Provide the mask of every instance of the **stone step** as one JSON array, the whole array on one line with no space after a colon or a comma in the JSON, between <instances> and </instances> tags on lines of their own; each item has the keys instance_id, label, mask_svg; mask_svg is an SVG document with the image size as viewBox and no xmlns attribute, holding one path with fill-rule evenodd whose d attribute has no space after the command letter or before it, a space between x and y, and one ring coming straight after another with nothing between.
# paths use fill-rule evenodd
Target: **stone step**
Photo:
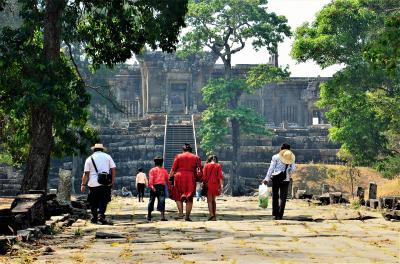
<instances>
[{"instance_id":1,"label":"stone step","mask_svg":"<svg viewBox=\"0 0 400 264\"><path fill-rule=\"evenodd\" d=\"M21 179L17 179L13 178L15 179L0 179L0 184L20 184L22 180L22 177Z\"/></svg>"},{"instance_id":2,"label":"stone step","mask_svg":"<svg viewBox=\"0 0 400 264\"><path fill-rule=\"evenodd\" d=\"M0 192L0 196L8 196L12 197L17 195L21 192L20 191L19 189L1 189Z\"/></svg>"}]
</instances>

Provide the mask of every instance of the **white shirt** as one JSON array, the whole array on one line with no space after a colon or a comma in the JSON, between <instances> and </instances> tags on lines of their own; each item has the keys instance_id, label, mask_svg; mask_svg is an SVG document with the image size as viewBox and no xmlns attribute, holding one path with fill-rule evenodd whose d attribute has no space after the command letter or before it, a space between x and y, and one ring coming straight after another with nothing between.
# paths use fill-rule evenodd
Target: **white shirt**
<instances>
[{"instance_id":1,"label":"white shirt","mask_svg":"<svg viewBox=\"0 0 400 264\"><path fill-rule=\"evenodd\" d=\"M136 176L136 182L135 180L136 186L138 183L145 184L146 186L148 185L148 181L145 173L141 172L139 172Z\"/></svg>"},{"instance_id":2,"label":"white shirt","mask_svg":"<svg viewBox=\"0 0 400 264\"><path fill-rule=\"evenodd\" d=\"M91 187L97 187L102 185L98 183L98 176L95 169L91 159L92 156L95 162L98 172L98 173L105 172L109 173L111 168L116 168L116 166L111 156L101 151L95 151L91 156L86 159L84 167L84 172L89 172L89 177L88 186Z\"/></svg>"},{"instance_id":3,"label":"white shirt","mask_svg":"<svg viewBox=\"0 0 400 264\"><path fill-rule=\"evenodd\" d=\"M271 176L275 175L281 172L285 171L286 165L279 159L279 155L277 154L273 156L267 174L265 178L266 181L270 181L271 180ZM291 174L296 168L294 161L292 164L288 165L286 173L286 177L285 181L290 181L291 175Z\"/></svg>"}]
</instances>

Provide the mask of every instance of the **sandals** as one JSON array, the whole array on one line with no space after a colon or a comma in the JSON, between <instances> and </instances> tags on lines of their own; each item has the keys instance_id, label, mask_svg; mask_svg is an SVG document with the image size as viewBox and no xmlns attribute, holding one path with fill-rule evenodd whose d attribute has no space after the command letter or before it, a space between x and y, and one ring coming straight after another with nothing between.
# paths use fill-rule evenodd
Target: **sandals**
<instances>
[{"instance_id":1,"label":"sandals","mask_svg":"<svg viewBox=\"0 0 400 264\"><path fill-rule=\"evenodd\" d=\"M184 215L179 215L174 218L175 220L179 220L184 218Z\"/></svg>"},{"instance_id":2,"label":"sandals","mask_svg":"<svg viewBox=\"0 0 400 264\"><path fill-rule=\"evenodd\" d=\"M216 216L210 216L208 219L208 221L217 221Z\"/></svg>"}]
</instances>

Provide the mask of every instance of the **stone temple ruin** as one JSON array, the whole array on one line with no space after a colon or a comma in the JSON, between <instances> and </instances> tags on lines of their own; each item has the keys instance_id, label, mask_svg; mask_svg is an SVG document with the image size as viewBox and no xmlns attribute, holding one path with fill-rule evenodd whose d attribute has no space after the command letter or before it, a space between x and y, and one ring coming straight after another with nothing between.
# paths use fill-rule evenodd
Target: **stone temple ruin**
<instances>
[{"instance_id":1,"label":"stone temple ruin","mask_svg":"<svg viewBox=\"0 0 400 264\"><path fill-rule=\"evenodd\" d=\"M165 158L165 167L170 168L174 155L179 152L183 142L190 142L196 146L196 150L204 161L205 154L198 145L200 140L196 136L196 131L200 125L201 115L206 106L202 101L201 89L209 79L223 76L223 65L214 64L214 58L207 58L202 59L194 57L186 60L179 59L175 55L153 52L138 57L139 63L124 68L107 81L112 87L119 103L125 109L124 113L117 113L104 106L97 107L93 115L106 117L110 125L98 127L103 145L108 146L108 151L113 157L117 165L117 188L121 189L123 185L134 191L134 176L140 166L146 171L150 169L154 156L162 154ZM292 145L298 163L318 162L331 163L337 162L336 154L339 146L329 141L327 136L329 125L324 117L324 113L314 105L319 96L319 84L327 78L291 78L285 81L268 85L260 89L254 94L241 96L241 104L253 108L265 119L265 123L274 133L273 137L257 136L244 137L241 149L241 166L240 173L243 184L249 188L256 187L266 172L271 156L276 153L282 143L287 142ZM60 168L73 171L73 188L78 192L85 157L74 157L69 159L52 161L49 183L49 188L58 188L58 172ZM7 168L0 168L0 195L14 195L19 192L20 173L7 173ZM229 147L217 153L223 165L225 176L229 177L231 154ZM245 76L252 65L242 64L235 66L233 71L236 76Z\"/></svg>"}]
</instances>

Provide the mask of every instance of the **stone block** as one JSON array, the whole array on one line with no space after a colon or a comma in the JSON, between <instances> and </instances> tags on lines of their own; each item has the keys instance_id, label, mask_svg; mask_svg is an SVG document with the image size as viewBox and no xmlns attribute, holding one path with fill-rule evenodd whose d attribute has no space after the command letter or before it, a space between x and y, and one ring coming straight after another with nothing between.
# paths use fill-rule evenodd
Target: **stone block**
<instances>
[{"instance_id":1,"label":"stone block","mask_svg":"<svg viewBox=\"0 0 400 264\"><path fill-rule=\"evenodd\" d=\"M15 216L15 221L17 230L24 229L36 225L41 225L45 223L45 198L43 194L25 194L17 196L13 203L13 207L11 209L12 214Z\"/></svg>"},{"instance_id":2,"label":"stone block","mask_svg":"<svg viewBox=\"0 0 400 264\"><path fill-rule=\"evenodd\" d=\"M54 199L46 202L46 219L50 219L50 217L60 215L66 214L70 213L71 209L71 208L70 204L62 201L56 200L58 199Z\"/></svg>"},{"instance_id":3,"label":"stone block","mask_svg":"<svg viewBox=\"0 0 400 264\"><path fill-rule=\"evenodd\" d=\"M296 194L299 189L299 187L297 186L293 186L292 193L292 197L294 197L295 199L296 195Z\"/></svg>"},{"instance_id":4,"label":"stone block","mask_svg":"<svg viewBox=\"0 0 400 264\"><path fill-rule=\"evenodd\" d=\"M322 205L328 205L332 202L331 201L329 193L325 193L321 195L318 200L320 200Z\"/></svg>"},{"instance_id":5,"label":"stone block","mask_svg":"<svg viewBox=\"0 0 400 264\"><path fill-rule=\"evenodd\" d=\"M292 199L293 198L292 191L291 192L293 185L293 180L290 180L288 188L289 192L288 190L288 196L287 197L288 199Z\"/></svg>"},{"instance_id":6,"label":"stone block","mask_svg":"<svg viewBox=\"0 0 400 264\"><path fill-rule=\"evenodd\" d=\"M155 142L155 141L154 137L147 137L146 140L146 145L153 146L154 146Z\"/></svg>"},{"instance_id":7,"label":"stone block","mask_svg":"<svg viewBox=\"0 0 400 264\"><path fill-rule=\"evenodd\" d=\"M385 196L380 198L381 208L383 208L395 210L400 210L400 197L396 196Z\"/></svg>"},{"instance_id":8,"label":"stone block","mask_svg":"<svg viewBox=\"0 0 400 264\"><path fill-rule=\"evenodd\" d=\"M400 210L390 210L383 212L382 215L385 219L386 220L391 221L395 220L393 221L400 221Z\"/></svg>"},{"instance_id":9,"label":"stone block","mask_svg":"<svg viewBox=\"0 0 400 264\"><path fill-rule=\"evenodd\" d=\"M306 192L308 191L305 190L298 190L296 193L295 198L298 199L311 199L313 195Z\"/></svg>"},{"instance_id":10,"label":"stone block","mask_svg":"<svg viewBox=\"0 0 400 264\"><path fill-rule=\"evenodd\" d=\"M367 206L371 207L369 208L377 209L379 206L379 200L377 199L369 199L367 203Z\"/></svg>"},{"instance_id":11,"label":"stone block","mask_svg":"<svg viewBox=\"0 0 400 264\"><path fill-rule=\"evenodd\" d=\"M330 204L336 204L341 202L342 194L341 192L330 192L329 194Z\"/></svg>"},{"instance_id":12,"label":"stone block","mask_svg":"<svg viewBox=\"0 0 400 264\"><path fill-rule=\"evenodd\" d=\"M358 186L357 189L357 198L359 201L361 205L365 205L365 191L363 187Z\"/></svg>"},{"instance_id":13,"label":"stone block","mask_svg":"<svg viewBox=\"0 0 400 264\"><path fill-rule=\"evenodd\" d=\"M59 172L59 182L57 195L57 199L63 202L70 202L71 198L72 182L72 172L73 171L69 170L60 169Z\"/></svg>"},{"instance_id":14,"label":"stone block","mask_svg":"<svg viewBox=\"0 0 400 264\"><path fill-rule=\"evenodd\" d=\"M368 199L377 199L377 184L374 182L370 182L369 185L369 194Z\"/></svg>"},{"instance_id":15,"label":"stone block","mask_svg":"<svg viewBox=\"0 0 400 264\"><path fill-rule=\"evenodd\" d=\"M15 223L15 218L13 214L12 216L11 209L1 209L0 212L0 234L5 235L11 235L15 233L15 228L16 230Z\"/></svg>"},{"instance_id":16,"label":"stone block","mask_svg":"<svg viewBox=\"0 0 400 264\"><path fill-rule=\"evenodd\" d=\"M12 245L16 243L17 239L17 237L15 236L0 236L0 255L4 255L8 252Z\"/></svg>"}]
</instances>

